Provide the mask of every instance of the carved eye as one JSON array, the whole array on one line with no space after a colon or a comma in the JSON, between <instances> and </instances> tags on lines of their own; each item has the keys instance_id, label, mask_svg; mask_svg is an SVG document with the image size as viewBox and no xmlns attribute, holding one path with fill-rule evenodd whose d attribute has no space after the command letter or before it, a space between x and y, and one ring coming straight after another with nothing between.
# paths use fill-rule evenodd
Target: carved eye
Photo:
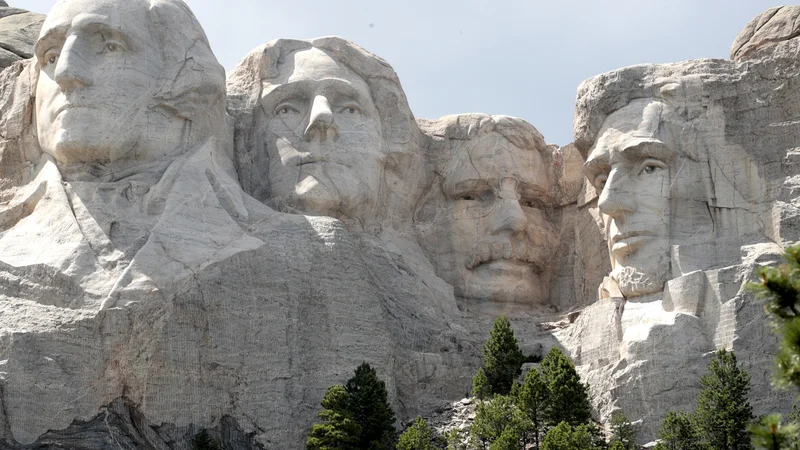
<instances>
[{"instance_id":1,"label":"carved eye","mask_svg":"<svg viewBox=\"0 0 800 450\"><path fill-rule=\"evenodd\" d=\"M595 187L598 191L602 191L604 189L607 179L607 175L599 175L595 178L594 183Z\"/></svg>"},{"instance_id":2,"label":"carved eye","mask_svg":"<svg viewBox=\"0 0 800 450\"><path fill-rule=\"evenodd\" d=\"M530 208L540 209L544 209L544 205L540 200L534 199L521 199L520 202L523 206Z\"/></svg>"},{"instance_id":3,"label":"carved eye","mask_svg":"<svg viewBox=\"0 0 800 450\"><path fill-rule=\"evenodd\" d=\"M459 196L455 199L459 200L472 201L476 200L477 197L473 194L464 194Z\"/></svg>"},{"instance_id":4,"label":"carved eye","mask_svg":"<svg viewBox=\"0 0 800 450\"><path fill-rule=\"evenodd\" d=\"M653 161L651 162L645 162L642 169L642 173L648 174L652 174L656 172L657 170L664 169L664 165L658 162Z\"/></svg>"},{"instance_id":5,"label":"carved eye","mask_svg":"<svg viewBox=\"0 0 800 450\"><path fill-rule=\"evenodd\" d=\"M276 108L275 113L277 115L286 115L299 112L297 110L297 109L292 106L288 104L281 104Z\"/></svg>"},{"instance_id":6,"label":"carved eye","mask_svg":"<svg viewBox=\"0 0 800 450\"><path fill-rule=\"evenodd\" d=\"M360 113L360 108L354 105L345 105L340 111L340 112L349 114L353 114Z\"/></svg>"},{"instance_id":7,"label":"carved eye","mask_svg":"<svg viewBox=\"0 0 800 450\"><path fill-rule=\"evenodd\" d=\"M115 52L119 50L119 46L117 44L110 42L105 44L105 49L110 52Z\"/></svg>"},{"instance_id":8,"label":"carved eye","mask_svg":"<svg viewBox=\"0 0 800 450\"><path fill-rule=\"evenodd\" d=\"M47 63L48 65L55 64L57 60L58 56L56 55L52 55L47 59Z\"/></svg>"}]
</instances>

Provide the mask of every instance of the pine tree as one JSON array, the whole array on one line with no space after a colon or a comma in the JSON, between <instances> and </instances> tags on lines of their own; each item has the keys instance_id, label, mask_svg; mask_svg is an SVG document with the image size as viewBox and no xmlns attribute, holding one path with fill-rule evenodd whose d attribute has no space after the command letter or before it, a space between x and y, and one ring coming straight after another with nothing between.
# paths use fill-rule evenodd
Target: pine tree
<instances>
[{"instance_id":1,"label":"pine tree","mask_svg":"<svg viewBox=\"0 0 800 450\"><path fill-rule=\"evenodd\" d=\"M388 402L388 397L384 381L378 379L376 372L366 363L362 363L356 370L354 376L347 381L344 389L350 395L348 408L356 422L360 425L361 429L358 447L364 449L371 448L382 449L391 447L396 437L396 431L394 427L395 414Z\"/></svg>"},{"instance_id":2,"label":"pine tree","mask_svg":"<svg viewBox=\"0 0 800 450\"><path fill-rule=\"evenodd\" d=\"M504 441L509 442L513 437L519 446L522 434L528 431L529 423L524 415L519 409L511 397L499 395L495 395L490 401L482 402L477 405L475 418L470 429L470 434L474 441L480 442L484 449L499 439L505 433Z\"/></svg>"},{"instance_id":3,"label":"pine tree","mask_svg":"<svg viewBox=\"0 0 800 450\"><path fill-rule=\"evenodd\" d=\"M680 412L670 411L664 420L658 433L658 437L660 441L656 448L660 450L700 450L699 438L697 434L691 414L682 411Z\"/></svg>"},{"instance_id":4,"label":"pine tree","mask_svg":"<svg viewBox=\"0 0 800 450\"><path fill-rule=\"evenodd\" d=\"M580 378L571 360L558 348L553 347L544 358L540 366L542 380L547 387L548 398L544 412L544 424L549 427L555 426L563 421L574 427L584 424L588 424L591 418L591 409L588 393L588 385L581 383Z\"/></svg>"},{"instance_id":5,"label":"pine tree","mask_svg":"<svg viewBox=\"0 0 800 450\"><path fill-rule=\"evenodd\" d=\"M355 449L361 433L361 427L354 419L349 409L350 396L342 385L334 385L329 388L321 402L323 410L317 414L324 422L312 426L305 446L309 450Z\"/></svg>"},{"instance_id":6,"label":"pine tree","mask_svg":"<svg viewBox=\"0 0 800 450\"><path fill-rule=\"evenodd\" d=\"M782 419L781 414L776 413L762 417L758 423L753 425L750 429L752 443L757 449L776 450L797 450L800 446L798 439L798 432L800 428L797 423L787 422Z\"/></svg>"},{"instance_id":7,"label":"pine tree","mask_svg":"<svg viewBox=\"0 0 800 450\"><path fill-rule=\"evenodd\" d=\"M749 283L748 287L762 298L766 299L765 310L772 324L774 332L782 339L776 358L777 369L775 375L778 386L791 386L800 387L800 244L786 249L785 255L786 263L777 267L760 267L756 271L761 281L757 283Z\"/></svg>"},{"instance_id":8,"label":"pine tree","mask_svg":"<svg viewBox=\"0 0 800 450\"><path fill-rule=\"evenodd\" d=\"M617 412L612 415L610 425L612 433L609 444L623 450L634 450L637 448L636 441L636 433L632 424L622 412Z\"/></svg>"},{"instance_id":9,"label":"pine tree","mask_svg":"<svg viewBox=\"0 0 800 450\"><path fill-rule=\"evenodd\" d=\"M483 400L487 398L491 395L489 383L484 371L482 367L478 369L478 370L473 378L473 391L472 393L474 397L480 400Z\"/></svg>"},{"instance_id":10,"label":"pine tree","mask_svg":"<svg viewBox=\"0 0 800 450\"><path fill-rule=\"evenodd\" d=\"M397 450L437 450L437 447L432 443L435 438L435 434L426 421L422 418L418 416L410 427L403 432L399 437L397 446Z\"/></svg>"},{"instance_id":11,"label":"pine tree","mask_svg":"<svg viewBox=\"0 0 800 450\"><path fill-rule=\"evenodd\" d=\"M484 363L484 371L493 394L508 395L514 380L521 372L521 367L525 359L519 347L512 328L507 318L501 315L496 318L489 338L483 347Z\"/></svg>"},{"instance_id":12,"label":"pine tree","mask_svg":"<svg viewBox=\"0 0 800 450\"><path fill-rule=\"evenodd\" d=\"M702 387L698 397L698 401L694 416L695 427L706 443L714 449L725 450L732 450L751 449L750 440L747 430L754 417L747 396L749 389L750 375L738 366L734 353L723 350L719 350L709 366L709 373L701 377L700 383Z\"/></svg>"},{"instance_id":13,"label":"pine tree","mask_svg":"<svg viewBox=\"0 0 800 450\"><path fill-rule=\"evenodd\" d=\"M192 450L221 450L221 445L217 439L212 438L207 429L202 429L193 437L192 442Z\"/></svg>"},{"instance_id":14,"label":"pine tree","mask_svg":"<svg viewBox=\"0 0 800 450\"><path fill-rule=\"evenodd\" d=\"M544 417L548 396L547 387L536 368L531 368L527 373L523 383L517 396L517 403L520 409L526 416L530 422L531 426L530 432L524 438L525 442L533 445L533 448L538 450L540 446L541 437L544 433Z\"/></svg>"},{"instance_id":15,"label":"pine tree","mask_svg":"<svg viewBox=\"0 0 800 450\"><path fill-rule=\"evenodd\" d=\"M542 441L541 450L592 450L597 449L593 442L592 436L585 424L574 428L565 422L562 422L547 432Z\"/></svg>"}]
</instances>

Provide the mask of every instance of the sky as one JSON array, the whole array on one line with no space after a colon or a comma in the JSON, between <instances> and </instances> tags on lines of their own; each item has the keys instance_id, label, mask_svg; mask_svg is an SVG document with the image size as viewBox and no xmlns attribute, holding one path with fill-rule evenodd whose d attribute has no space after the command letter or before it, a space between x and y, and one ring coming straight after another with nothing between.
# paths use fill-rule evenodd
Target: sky
<instances>
[{"instance_id":1,"label":"sky","mask_svg":"<svg viewBox=\"0 0 800 450\"><path fill-rule=\"evenodd\" d=\"M758 14L777 4L763 0L687 0L653 1L631 0L500 0L488 1L466 0L283 0L187 0L206 31L214 53L229 72L252 48L276 38L307 39L336 34L358 44L388 61L398 74L415 117L434 118L449 114L472 112L518 116L532 123L550 143L564 145L572 141L572 122L575 94L580 82L599 73L634 64L674 62L699 58L728 58L732 42L745 25ZM46 14L55 0L6 0L10 5Z\"/></svg>"}]
</instances>

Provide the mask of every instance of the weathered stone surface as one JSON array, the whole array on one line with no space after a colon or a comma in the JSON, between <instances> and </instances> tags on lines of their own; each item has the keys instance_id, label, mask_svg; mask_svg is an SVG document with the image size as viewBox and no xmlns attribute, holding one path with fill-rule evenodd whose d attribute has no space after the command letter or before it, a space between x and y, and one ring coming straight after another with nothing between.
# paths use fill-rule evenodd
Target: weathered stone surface
<instances>
[{"instance_id":1,"label":"weathered stone surface","mask_svg":"<svg viewBox=\"0 0 800 450\"><path fill-rule=\"evenodd\" d=\"M179 0L69 0L59 3L41 28L41 53L0 73L0 436L7 446L101 448L111 443L180 449L197 429L209 428L231 448L297 448L301 444L328 385L345 382L363 360L379 371L401 423L419 414L460 427L470 422L470 401L451 402L467 394L495 314L509 315L525 355L539 356L556 344L568 349L591 385L598 419L606 420L617 408L642 424L640 438L650 440L668 409L692 409L699 379L715 348L732 348L753 376L756 411L784 410L791 398L770 390L768 368L776 343L763 322L761 307L742 287L756 266L776 262L781 247L800 239L797 162L800 42L788 38L791 8L758 20L741 46L747 64L712 59L625 68L590 79L579 88L574 145L549 145L533 126L518 118L472 114L415 120L394 70L384 60L341 38L272 41L250 52L226 80L194 15ZM87 29L71 19L86 11L108 19ZM28 17L12 8L0 8L0 22Z\"/></svg>"},{"instance_id":2,"label":"weathered stone surface","mask_svg":"<svg viewBox=\"0 0 800 450\"><path fill-rule=\"evenodd\" d=\"M41 26L45 19L44 15L27 11L22 9L10 7L4 2L0 4L0 70L10 66L12 62L23 59L32 58L34 46L38 37Z\"/></svg>"},{"instance_id":3,"label":"weathered stone surface","mask_svg":"<svg viewBox=\"0 0 800 450\"><path fill-rule=\"evenodd\" d=\"M781 6L769 9L749 22L735 40L731 48L730 55L731 59L739 61L751 58L752 54L763 48L800 36L800 6Z\"/></svg>"},{"instance_id":4,"label":"weathered stone surface","mask_svg":"<svg viewBox=\"0 0 800 450\"><path fill-rule=\"evenodd\" d=\"M589 79L580 86L574 122L576 145L587 158L585 173L600 195L583 207L599 210L613 268L599 290L600 301L583 312L574 327L561 331L561 342L570 349L592 385L595 402L604 421L619 407L633 420L643 419L642 440L652 439L667 410L693 409L700 376L716 348L733 349L753 378L752 402L757 413L788 410L792 396L770 390L769 369L777 340L768 331L760 303L743 288L758 265L779 262L782 245L798 241L796 221L796 168L791 159L800 136L800 129L792 118L799 93L793 87L800 77L797 59L800 43L794 38L761 50L747 65L721 60L699 60L673 64L632 66Z\"/></svg>"}]
</instances>

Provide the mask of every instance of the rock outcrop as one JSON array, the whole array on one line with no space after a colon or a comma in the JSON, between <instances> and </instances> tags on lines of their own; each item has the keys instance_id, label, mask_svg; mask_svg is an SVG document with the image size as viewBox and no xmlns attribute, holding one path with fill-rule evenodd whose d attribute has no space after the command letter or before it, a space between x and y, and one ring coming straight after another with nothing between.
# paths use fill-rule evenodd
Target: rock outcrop
<instances>
[{"instance_id":1,"label":"rock outcrop","mask_svg":"<svg viewBox=\"0 0 800 450\"><path fill-rule=\"evenodd\" d=\"M0 48L22 49L0 78L0 449L63 446L97 449L112 443L181 449L196 432L205 428L231 448L299 448L327 387L347 380L355 367L366 360L385 381L399 420L469 412L467 395L495 314L509 315L524 353L538 356L556 344L568 349L591 386L598 420L619 409L643 424L640 439L650 440L667 410L692 408L698 380L715 348L733 349L753 376L756 412L787 409L789 397L770 390L768 369L776 343L764 323L761 307L743 287L756 266L776 262L782 246L799 241L798 176L800 41L793 33L794 8L779 8L750 23L734 46L733 59L628 67L587 80L578 90L574 145L548 145L534 126L518 118L465 113L431 120L415 119L396 73L385 60L342 38L272 41L252 51L226 79L196 18L181 0L67 0L58 4L34 34L35 16L0 6ZM72 18L88 11L107 19L87 27ZM34 35L48 44L32 56ZM18 17L8 33L4 20Z\"/></svg>"},{"instance_id":2,"label":"rock outcrop","mask_svg":"<svg viewBox=\"0 0 800 450\"><path fill-rule=\"evenodd\" d=\"M45 19L44 15L27 11L23 9L11 7L5 2L0 2L0 71L11 65L15 61L32 58L34 45L38 37L41 26Z\"/></svg>"}]
</instances>

